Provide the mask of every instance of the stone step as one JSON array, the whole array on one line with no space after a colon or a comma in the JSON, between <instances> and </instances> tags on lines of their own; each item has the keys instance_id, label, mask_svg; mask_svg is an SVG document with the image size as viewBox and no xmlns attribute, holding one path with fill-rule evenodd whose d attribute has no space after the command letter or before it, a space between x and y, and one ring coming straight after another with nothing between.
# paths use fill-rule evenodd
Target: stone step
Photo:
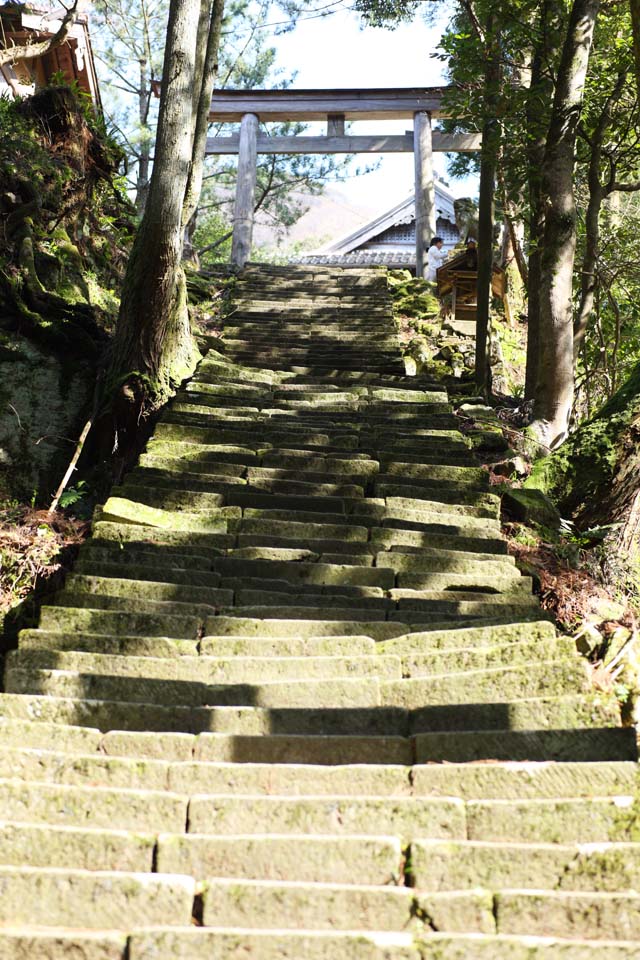
<instances>
[{"instance_id":1,"label":"stone step","mask_svg":"<svg viewBox=\"0 0 640 960\"><path fill-rule=\"evenodd\" d=\"M513 890L498 893L495 899L497 928L503 934L524 934L533 929L544 929L546 935L571 939L634 940L640 945L640 894L636 892L584 892L562 891L546 892Z\"/></svg>"},{"instance_id":2,"label":"stone step","mask_svg":"<svg viewBox=\"0 0 640 960\"><path fill-rule=\"evenodd\" d=\"M325 883L304 884L299 881L250 880L234 878L230 880L217 879L207 881L203 897L203 924L235 928L278 929L350 930L357 926L360 930L402 931L416 926L414 907L418 897L410 890L404 887Z\"/></svg>"},{"instance_id":3,"label":"stone step","mask_svg":"<svg viewBox=\"0 0 640 960\"><path fill-rule=\"evenodd\" d=\"M481 669L430 675L426 678L417 678L381 683L382 704L412 708L461 703L495 703L541 696L559 695L588 690L587 680L588 676L584 662L576 654L575 658L563 660L537 661L519 666L489 667Z\"/></svg>"},{"instance_id":4,"label":"stone step","mask_svg":"<svg viewBox=\"0 0 640 960\"><path fill-rule=\"evenodd\" d=\"M291 834L286 832L267 835L252 832L247 834L229 834L216 831L209 835L159 835L157 849L157 868L162 872L188 875L203 879L211 877L226 878L240 878L277 881L350 883L355 875L362 884L387 885L398 881L402 873L402 849L399 837L384 835L376 836L369 833L357 836L342 836L337 833L312 835L307 833Z\"/></svg>"},{"instance_id":5,"label":"stone step","mask_svg":"<svg viewBox=\"0 0 640 960\"><path fill-rule=\"evenodd\" d=\"M439 732L418 734L415 738L415 762L420 763L448 762L461 764L483 761L559 762L628 761L634 761L637 757L637 746L634 731L629 728L613 727L595 727L572 729L474 731Z\"/></svg>"},{"instance_id":6,"label":"stone step","mask_svg":"<svg viewBox=\"0 0 640 960\"><path fill-rule=\"evenodd\" d=\"M187 812L187 798L163 791L99 788L31 782L23 783L13 779L1 779L0 784L3 816L10 821L112 829L115 822L121 830L152 831L164 830L182 832L185 827Z\"/></svg>"},{"instance_id":7,"label":"stone step","mask_svg":"<svg viewBox=\"0 0 640 960\"><path fill-rule=\"evenodd\" d=\"M256 684L282 680L304 680L376 677L388 679L401 677L401 660L398 656L380 654L355 656L332 656L290 657L285 655L269 657L242 657L182 656L175 658L142 657L76 652L18 649L7 654L6 668L9 674L13 668L23 669L58 670L135 678L189 681L211 684Z\"/></svg>"},{"instance_id":8,"label":"stone step","mask_svg":"<svg viewBox=\"0 0 640 960\"><path fill-rule=\"evenodd\" d=\"M0 720L19 724L19 729L35 717L44 723L47 738L53 725L70 725L92 728L91 736L96 736L95 731L155 732L179 735L177 742L182 743L182 735L212 731L234 735L292 734L296 735L405 737L411 734L463 731L520 731L552 729L575 731L594 727L616 727L620 721L619 705L614 698L586 694L560 697L543 697L493 704L468 704L422 707L412 711L397 707L320 707L209 706L193 708L152 703L29 694L6 693L0 700ZM38 743L37 724L28 728L31 742ZM155 733L149 747L155 749Z\"/></svg>"},{"instance_id":9,"label":"stone step","mask_svg":"<svg viewBox=\"0 0 640 960\"><path fill-rule=\"evenodd\" d=\"M414 885L421 890L443 891L479 887L495 891L514 889L537 891L542 898L541 891L559 891L608 893L627 888L637 890L640 879L640 843L569 844L555 843L522 843L467 841L416 841L411 844L411 874ZM567 919L565 930L559 935L568 936L572 921Z\"/></svg>"},{"instance_id":10,"label":"stone step","mask_svg":"<svg viewBox=\"0 0 640 960\"><path fill-rule=\"evenodd\" d=\"M4 819L0 831L0 862L2 866L63 869L78 871L95 871L97 866L103 871L116 871L120 873L152 873L156 837L153 832L145 834L137 831L61 826L54 826L49 822L44 824L17 822ZM21 777L28 776L29 772L23 763L17 768Z\"/></svg>"},{"instance_id":11,"label":"stone step","mask_svg":"<svg viewBox=\"0 0 640 960\"><path fill-rule=\"evenodd\" d=\"M159 657L176 658L184 656L195 657L198 653L198 640L178 640L162 637L126 636L108 636L77 631L65 632L41 629L28 629L20 632L19 639L19 647L21 651L38 650L90 652L100 654L141 657Z\"/></svg>"},{"instance_id":12,"label":"stone step","mask_svg":"<svg viewBox=\"0 0 640 960\"><path fill-rule=\"evenodd\" d=\"M84 673L74 670L8 666L5 672L5 688L8 693L47 695L51 697L137 703L143 705L171 705L186 707L225 706L261 706L269 708L303 707L310 703L326 708L374 707L380 705L380 687L377 679L370 676L360 679L286 680L255 683L208 684L204 682L161 679L144 676L123 676L119 674ZM389 690L387 698L395 701L397 694Z\"/></svg>"},{"instance_id":13,"label":"stone step","mask_svg":"<svg viewBox=\"0 0 640 960\"><path fill-rule=\"evenodd\" d=\"M41 608L40 625L41 629L65 632L73 630L110 636L128 636L133 635L167 637L173 639L196 640L201 622L200 618L186 615L180 616L166 614L159 612L155 615L150 613L135 613L109 610L72 608L57 606L45 606Z\"/></svg>"},{"instance_id":14,"label":"stone step","mask_svg":"<svg viewBox=\"0 0 640 960\"><path fill-rule=\"evenodd\" d=\"M130 939L130 960L143 960L156 956L186 957L190 960L208 960L216 956L231 960L239 960L249 952L262 960L281 960L285 957L303 957L307 960L568 960L637 960L638 941L567 940L546 937L479 934L424 933L416 942L410 933L355 932L275 931L196 929L192 928L177 931L169 930L135 934Z\"/></svg>"},{"instance_id":15,"label":"stone step","mask_svg":"<svg viewBox=\"0 0 640 960\"><path fill-rule=\"evenodd\" d=\"M32 927L61 927L120 930L157 925L188 925L191 921L195 888L195 881L190 876L42 868L0 866L0 882L3 892L0 902L0 925L28 925Z\"/></svg>"},{"instance_id":16,"label":"stone step","mask_svg":"<svg viewBox=\"0 0 640 960\"><path fill-rule=\"evenodd\" d=\"M466 808L467 840L508 841L526 843L588 843L627 842L635 840L636 833L633 794L613 797L593 797L576 799L478 800L468 801Z\"/></svg>"},{"instance_id":17,"label":"stone step","mask_svg":"<svg viewBox=\"0 0 640 960\"><path fill-rule=\"evenodd\" d=\"M435 629L412 632L396 636L383 641L380 646L380 651L397 653L402 655L417 654L426 654L430 651L447 651L472 648L476 650L510 643L527 645L534 649L536 643L556 640L556 628L549 620L538 620L524 623L514 623L480 624L460 629Z\"/></svg>"},{"instance_id":18,"label":"stone step","mask_svg":"<svg viewBox=\"0 0 640 960\"><path fill-rule=\"evenodd\" d=\"M564 661L575 662L576 648L573 638L560 638L547 641L540 641L534 645L514 644L508 643L493 647L472 647L434 652L413 653L399 656L403 677L428 676L456 672L474 671L500 667L521 665L541 662L557 662L559 666Z\"/></svg>"},{"instance_id":19,"label":"stone step","mask_svg":"<svg viewBox=\"0 0 640 960\"><path fill-rule=\"evenodd\" d=\"M95 960L124 960L128 949L126 932L80 930L71 928L39 928L28 924L23 925L15 924L0 929L0 955L6 960L24 960L29 957L35 960L68 960L72 957Z\"/></svg>"},{"instance_id":20,"label":"stone step","mask_svg":"<svg viewBox=\"0 0 640 960\"><path fill-rule=\"evenodd\" d=\"M465 806L461 801L449 798L369 797L361 795L354 797L304 797L195 795L191 798L189 810L189 834L213 833L220 835L238 834L341 835L365 834L398 836L403 838L420 837L466 839ZM158 865L160 870L168 869L159 854Z\"/></svg>"}]
</instances>

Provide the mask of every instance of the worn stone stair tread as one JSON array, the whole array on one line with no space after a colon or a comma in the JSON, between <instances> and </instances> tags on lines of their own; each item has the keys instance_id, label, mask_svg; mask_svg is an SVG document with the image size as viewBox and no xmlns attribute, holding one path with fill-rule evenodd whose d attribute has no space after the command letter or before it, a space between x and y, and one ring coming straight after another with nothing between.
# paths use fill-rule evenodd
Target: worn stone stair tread
<instances>
[{"instance_id":1,"label":"worn stone stair tread","mask_svg":"<svg viewBox=\"0 0 640 960\"><path fill-rule=\"evenodd\" d=\"M567 939L597 935L604 940L640 940L640 892L627 890L623 892L581 891L512 890L498 892L495 899L497 927L500 932L508 934L526 933L533 925L544 924L545 932L552 936L562 936Z\"/></svg>"},{"instance_id":2,"label":"worn stone stair tread","mask_svg":"<svg viewBox=\"0 0 640 960\"><path fill-rule=\"evenodd\" d=\"M415 895L407 887L318 882L305 884L294 881L255 880L234 878L230 880L220 879L206 881L203 897L203 923L205 927L213 924L218 927L264 929L268 928L339 929L352 929L355 917L360 930L390 930L402 932L413 925L411 916Z\"/></svg>"},{"instance_id":3,"label":"worn stone stair tread","mask_svg":"<svg viewBox=\"0 0 640 960\"><path fill-rule=\"evenodd\" d=\"M162 658L149 656L143 658L87 652L37 650L27 651L15 650L8 654L7 661L9 672L14 666L24 669L53 669L83 672L91 670L98 674L190 681L213 684L222 683L264 683L283 679L308 680L357 676L401 677L401 662L398 656L377 653L348 656L324 655L298 658L284 655L275 656L229 657L214 657L210 655L171 657Z\"/></svg>"},{"instance_id":4,"label":"worn stone stair tread","mask_svg":"<svg viewBox=\"0 0 640 960\"><path fill-rule=\"evenodd\" d=\"M122 636L114 637L77 631L69 632L39 629L24 629L19 634L20 650L48 650L88 652L109 655L164 657L197 656L198 651L198 640L178 640L164 637Z\"/></svg>"},{"instance_id":5,"label":"worn stone stair tread","mask_svg":"<svg viewBox=\"0 0 640 960\"><path fill-rule=\"evenodd\" d=\"M121 930L155 923L183 925L190 923L195 886L193 878L185 875L72 870L61 868L0 866L0 883L4 892L0 902L0 925L17 924L40 926L81 926L89 928Z\"/></svg>"},{"instance_id":6,"label":"worn stone stair tread","mask_svg":"<svg viewBox=\"0 0 640 960\"><path fill-rule=\"evenodd\" d=\"M187 798L167 791L137 790L124 788L96 787L31 782L22 784L12 778L0 780L3 816L13 821L111 828L116 821L120 828L140 831L161 830L184 831L187 809Z\"/></svg>"},{"instance_id":7,"label":"worn stone stair tread","mask_svg":"<svg viewBox=\"0 0 640 960\"><path fill-rule=\"evenodd\" d=\"M385 834L375 835L369 832L351 836L338 834L280 833L275 831L268 834L255 833L241 834L197 834L193 832L181 835L159 834L157 848L157 869L166 872L182 872L203 880L209 877L275 880L286 879L302 882L348 882L356 875L362 883L387 885L400 876L403 852L399 836Z\"/></svg>"},{"instance_id":8,"label":"worn stone stair tread","mask_svg":"<svg viewBox=\"0 0 640 960\"><path fill-rule=\"evenodd\" d=\"M146 705L169 705L179 707L242 706L285 707L303 707L311 701L324 708L371 707L380 705L380 683L377 677L317 679L286 679L256 682L230 683L207 683L199 681L164 679L145 676L128 676L95 672L89 675L73 669L45 669L9 666L6 671L6 690L10 693L37 694L46 693L52 697L78 698Z\"/></svg>"},{"instance_id":9,"label":"worn stone stair tread","mask_svg":"<svg viewBox=\"0 0 640 960\"><path fill-rule=\"evenodd\" d=\"M351 835L368 833L397 835L405 838L418 837L466 839L465 804L456 798L406 797L368 797L361 794L356 796L332 797L302 796L290 797L243 795L192 795L189 806L189 833L290 833Z\"/></svg>"},{"instance_id":10,"label":"worn stone stair tread","mask_svg":"<svg viewBox=\"0 0 640 960\"><path fill-rule=\"evenodd\" d=\"M74 929L73 925L66 927L35 926L27 922L23 925L13 924L0 928L0 953L4 960L68 960L72 957L76 960L125 960L128 938L125 932L109 930L98 930Z\"/></svg>"},{"instance_id":11,"label":"worn stone stair tread","mask_svg":"<svg viewBox=\"0 0 640 960\"><path fill-rule=\"evenodd\" d=\"M97 864L102 871L146 873L152 873L156 837L154 833L143 833L120 829L95 828L76 826L55 826L50 823L40 824L3 819L0 823L0 863L4 866L23 866L74 870L95 871Z\"/></svg>"},{"instance_id":12,"label":"worn stone stair tread","mask_svg":"<svg viewBox=\"0 0 640 960\"><path fill-rule=\"evenodd\" d=\"M415 763L432 763L436 762L465 763L490 760L542 762L551 761L565 761L584 762L604 760L634 761L638 755L635 733L631 728L611 726L571 729L475 731L438 732L417 734L415 740Z\"/></svg>"},{"instance_id":13,"label":"worn stone stair tread","mask_svg":"<svg viewBox=\"0 0 640 960\"><path fill-rule=\"evenodd\" d=\"M514 889L577 893L615 891L618 884L636 889L640 872L640 843L616 843L582 844L461 841L432 841L418 840L411 843L411 862L413 882L418 889L459 889L467 885L478 886L495 891Z\"/></svg>"}]
</instances>

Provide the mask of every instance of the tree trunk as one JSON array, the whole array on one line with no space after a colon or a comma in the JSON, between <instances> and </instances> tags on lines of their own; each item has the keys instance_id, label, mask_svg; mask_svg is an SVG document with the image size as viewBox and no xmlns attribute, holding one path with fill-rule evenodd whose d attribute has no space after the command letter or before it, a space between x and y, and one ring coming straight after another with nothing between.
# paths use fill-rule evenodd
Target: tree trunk
<instances>
[{"instance_id":1,"label":"tree trunk","mask_svg":"<svg viewBox=\"0 0 640 960\"><path fill-rule=\"evenodd\" d=\"M588 182L589 196L585 220L585 248L581 271L581 290L580 301L574 324L574 356L576 360L590 321L593 309L596 286L596 272L599 249L601 208L608 191L601 183L601 169L603 146L611 121L612 108L622 94L626 81L626 71L620 71L614 89L606 101L592 136L587 178Z\"/></svg>"},{"instance_id":2,"label":"tree trunk","mask_svg":"<svg viewBox=\"0 0 640 960\"><path fill-rule=\"evenodd\" d=\"M550 449L562 443L567 434L573 399L573 344L572 283L576 241L576 213L573 183L577 129L582 106L584 87L595 23L599 7L599 0L574 0L559 68L542 172L542 189L546 207L541 268L540 301L539 360L534 409L534 421L530 429L536 440Z\"/></svg>"},{"instance_id":3,"label":"tree trunk","mask_svg":"<svg viewBox=\"0 0 640 960\"><path fill-rule=\"evenodd\" d=\"M213 0L210 15L206 44L203 54L200 90L195 112L194 135L191 164L185 192L182 223L185 229L193 217L199 203L203 179L206 142L209 123L211 99L218 70L218 58L222 25L224 14L225 0Z\"/></svg>"},{"instance_id":4,"label":"tree trunk","mask_svg":"<svg viewBox=\"0 0 640 960\"><path fill-rule=\"evenodd\" d=\"M493 253L494 196L500 129L496 114L499 93L500 67L497 38L494 34L494 18L491 13L487 19L485 35L487 43L484 94L486 113L483 125L480 167L478 225L477 319L476 328L475 379L478 391L485 395L490 389L490 375L488 359L488 341Z\"/></svg>"},{"instance_id":5,"label":"tree trunk","mask_svg":"<svg viewBox=\"0 0 640 960\"><path fill-rule=\"evenodd\" d=\"M198 354L190 331L184 275L180 266L182 243L182 207L192 153L193 131L191 108L200 0L172 0L170 7L154 165L145 212L135 240L124 281L119 318L115 335L111 375L118 382L136 384L133 392L138 403L142 393L143 403L157 405L165 400L173 389L194 369Z\"/></svg>"},{"instance_id":6,"label":"tree trunk","mask_svg":"<svg viewBox=\"0 0 640 960\"><path fill-rule=\"evenodd\" d=\"M541 170L544 157L545 137L548 124L548 105L553 95L553 81L550 69L556 58L557 44L557 26L553 21L550 0L542 0L539 29L540 34L534 50L526 108L527 128L529 138L527 152L529 206L530 210L529 231L529 252L527 294L527 353L525 387L525 399L534 399L538 375L539 348L541 265L544 224L544 206L542 196Z\"/></svg>"},{"instance_id":7,"label":"tree trunk","mask_svg":"<svg viewBox=\"0 0 640 960\"><path fill-rule=\"evenodd\" d=\"M640 0L630 0L630 5L632 25L633 49L638 100L640 100Z\"/></svg>"},{"instance_id":8,"label":"tree trunk","mask_svg":"<svg viewBox=\"0 0 640 960\"><path fill-rule=\"evenodd\" d=\"M147 198L149 185L150 159L150 144L151 140L148 122L149 99L150 95L149 61L144 57L139 62L139 81L138 98L139 118L141 129L141 135L136 184L136 195L135 202L138 215L143 214Z\"/></svg>"}]
</instances>

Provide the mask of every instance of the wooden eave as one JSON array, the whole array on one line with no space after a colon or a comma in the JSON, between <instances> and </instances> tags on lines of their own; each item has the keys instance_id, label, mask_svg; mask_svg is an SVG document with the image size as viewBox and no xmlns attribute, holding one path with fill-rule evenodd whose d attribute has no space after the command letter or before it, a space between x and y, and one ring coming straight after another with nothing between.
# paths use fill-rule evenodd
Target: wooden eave
<instances>
[{"instance_id":1,"label":"wooden eave","mask_svg":"<svg viewBox=\"0 0 640 960\"><path fill-rule=\"evenodd\" d=\"M445 86L423 88L321 89L247 90L229 89L216 91L212 97L210 117L211 122L239 122L244 114L255 113L263 122L295 120L306 121L327 119L331 114L340 115L347 120L411 119L416 112L427 111L435 118L449 116L442 108L442 99L449 88Z\"/></svg>"}]
</instances>

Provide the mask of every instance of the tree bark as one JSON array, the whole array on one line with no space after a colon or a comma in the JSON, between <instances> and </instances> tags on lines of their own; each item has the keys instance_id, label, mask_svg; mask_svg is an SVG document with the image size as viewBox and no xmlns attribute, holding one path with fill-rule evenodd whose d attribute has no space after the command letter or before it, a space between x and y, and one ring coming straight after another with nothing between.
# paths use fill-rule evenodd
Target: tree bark
<instances>
[{"instance_id":1,"label":"tree bark","mask_svg":"<svg viewBox=\"0 0 640 960\"><path fill-rule=\"evenodd\" d=\"M638 98L640 101L640 0L629 0L631 14L633 46L635 71Z\"/></svg>"},{"instance_id":2,"label":"tree bark","mask_svg":"<svg viewBox=\"0 0 640 960\"><path fill-rule=\"evenodd\" d=\"M539 360L534 407L534 421L530 429L537 441L550 449L562 443L567 434L573 399L573 346L572 281L576 242L576 211L573 184L575 146L593 34L600 0L574 0L571 12L558 73L542 171L542 188L545 205L545 219L541 267L540 298Z\"/></svg>"},{"instance_id":3,"label":"tree bark","mask_svg":"<svg viewBox=\"0 0 640 960\"><path fill-rule=\"evenodd\" d=\"M164 401L179 382L193 371L198 355L190 330L186 299L186 285L180 262L182 247L182 207L192 154L193 136L192 96L200 0L172 0L170 7L154 165L144 215L134 243L123 286L120 312L114 342L111 376L116 382L135 382L134 396L144 395L144 403L156 405Z\"/></svg>"},{"instance_id":4,"label":"tree bark","mask_svg":"<svg viewBox=\"0 0 640 960\"><path fill-rule=\"evenodd\" d=\"M600 215L603 202L610 190L601 182L601 167L604 141L611 122L611 115L614 104L618 101L624 89L627 75L626 71L620 71L615 87L606 101L590 141L590 154L587 175L589 197L585 219L585 249L581 270L581 292L579 305L574 324L574 356L576 360L592 316L596 286L596 273L599 249L600 233Z\"/></svg>"},{"instance_id":5,"label":"tree bark","mask_svg":"<svg viewBox=\"0 0 640 960\"><path fill-rule=\"evenodd\" d=\"M530 400L534 399L538 375L539 349L541 264L545 214L542 193L541 175L548 123L548 105L552 98L554 86L550 67L555 62L557 49L557 29L552 17L551 0L543 0L540 13L540 36L535 46L531 69L531 77L527 99L526 116L529 139L527 153L529 209L529 252L527 294L528 314L527 337L527 353L525 387L525 399Z\"/></svg>"},{"instance_id":6,"label":"tree bark","mask_svg":"<svg viewBox=\"0 0 640 960\"><path fill-rule=\"evenodd\" d=\"M488 359L488 344L493 256L494 197L500 130L496 112L499 93L500 71L497 38L494 34L494 17L491 13L487 19L485 34L487 45L484 84L484 97L486 113L483 125L480 167L478 222L477 320L476 327L475 379L478 391L485 395L490 389L490 375Z\"/></svg>"},{"instance_id":7,"label":"tree bark","mask_svg":"<svg viewBox=\"0 0 640 960\"><path fill-rule=\"evenodd\" d=\"M205 32L206 45L202 51L201 68L201 79L197 101L195 105L194 134L191 163L184 198L182 222L185 232L185 247L184 254L189 258L197 257L191 243L188 227L196 213L202 189L207 133L208 133L211 99L218 70L218 59L225 4L225 0L213 0L213 5L206 1L205 6L210 7L208 31Z\"/></svg>"}]
</instances>

